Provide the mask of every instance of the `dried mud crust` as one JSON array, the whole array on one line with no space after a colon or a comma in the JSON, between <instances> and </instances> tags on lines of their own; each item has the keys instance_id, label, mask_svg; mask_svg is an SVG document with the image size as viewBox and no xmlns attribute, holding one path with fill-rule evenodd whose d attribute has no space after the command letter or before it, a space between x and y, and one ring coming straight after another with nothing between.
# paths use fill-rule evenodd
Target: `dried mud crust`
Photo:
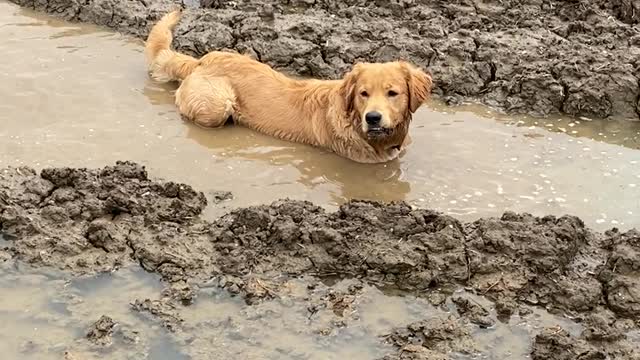
<instances>
[{"instance_id":1,"label":"dried mud crust","mask_svg":"<svg viewBox=\"0 0 640 360\"><path fill-rule=\"evenodd\" d=\"M493 301L500 317L507 318L523 305L534 306L581 321L587 326L579 341L565 340L571 353L581 346L617 358L637 358L637 351L627 349L626 334L640 329L640 233L634 229L624 234L614 229L602 234L591 232L578 217L540 217L506 212L501 218L489 218L466 223L430 210L414 209L403 203L383 204L353 200L331 214L308 202L281 200L268 205L237 209L212 222L199 218L207 202L205 196L187 185L150 180L144 167L128 161L99 169L51 168L39 172L26 167L0 169L0 231L9 242L7 249L12 256L36 265L52 266L78 274L112 271L127 264L138 263L147 271L159 273L168 284L160 300L139 300L132 303L132 309L158 317L169 330L179 329L181 321L175 307L193 302L200 284L212 284L244 297L248 303L277 297L287 279L299 276L355 278L377 285L402 289L427 296L437 290L460 285ZM454 336L458 347L466 330L457 330L441 319L439 327L417 323L390 336L392 343L403 349L408 346L413 350L401 354L427 358L440 348L430 342L414 342L416 338ZM481 328L493 325L487 310L461 297L453 297L460 317ZM558 333L536 339L536 351L558 353L549 346L559 346ZM349 302L328 297L322 301L339 313ZM425 334L427 330L442 328L442 334Z\"/></svg>"},{"instance_id":2,"label":"dried mud crust","mask_svg":"<svg viewBox=\"0 0 640 360\"><path fill-rule=\"evenodd\" d=\"M294 75L333 78L340 77L355 61L385 61L401 57L412 61L434 73L435 93L451 103L472 99L510 112L540 115L559 113L582 116L611 117L639 120L640 112L640 2L636 0L494 0L458 0L454 1L406 0L383 2L359 0L257 0L198 0L184 3L199 3L199 8L190 8L176 31L175 48L194 55L202 55L210 50L230 49L249 54L268 64ZM143 1L109 0L67 1L55 0L11 0L17 4L53 14L69 20L93 23L145 38L151 25L163 14L181 3L174 0L151 0Z\"/></svg>"}]
</instances>

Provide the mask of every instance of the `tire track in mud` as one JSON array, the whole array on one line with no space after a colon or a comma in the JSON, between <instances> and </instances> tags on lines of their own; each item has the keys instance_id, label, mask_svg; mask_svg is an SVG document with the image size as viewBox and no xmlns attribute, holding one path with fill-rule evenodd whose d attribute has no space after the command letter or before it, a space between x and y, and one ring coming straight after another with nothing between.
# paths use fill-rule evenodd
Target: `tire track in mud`
<instances>
[{"instance_id":1,"label":"tire track in mud","mask_svg":"<svg viewBox=\"0 0 640 360\"><path fill-rule=\"evenodd\" d=\"M161 301L136 301L134 308L160 317L167 328L174 331L180 328L180 318L171 309L192 303L198 292L198 284L215 282L219 286L240 295L250 304L275 298L286 279L300 276L354 278L375 285L395 288L424 296L461 286L493 301L500 318L507 319L524 306L537 306L555 314L563 314L585 325L585 331L577 340L561 329L539 333L533 344L533 359L587 352L595 358L636 359L639 355L626 338L626 333L640 330L640 233L636 229L623 233L613 229L603 234L591 232L577 216L539 217L508 212L499 218L483 218L469 224L427 209L415 209L404 203L384 204L366 201L351 201L332 214L309 202L282 200L266 205L237 209L212 222L199 218L207 203L205 196L188 185L151 180L143 166L129 162L119 162L101 169L51 168L38 172L28 167L0 169L0 232L11 242L8 251L15 258L39 266L52 266L78 275L112 271L137 262L146 270L160 274L167 284ZM458 321L421 320L386 337L401 350L396 359L421 359L454 347L470 335ZM490 326L483 319L487 310L457 299L460 315L482 326Z\"/></svg>"},{"instance_id":2,"label":"tire track in mud","mask_svg":"<svg viewBox=\"0 0 640 360\"><path fill-rule=\"evenodd\" d=\"M450 104L471 100L510 112L543 115L562 113L577 116L622 118L640 121L640 24L640 3L636 0L581 0L571 1L549 0L459 0L446 2L434 0L405 0L382 3L362 0L270 0L248 1L201 0L200 8L189 8L178 28L174 45L177 49L197 56L212 50L227 49L246 53L290 74L323 78L339 78L355 61L384 61L403 57L432 72L435 80L434 92ZM58 16L67 20L98 24L145 39L151 25L163 14L182 3L170 0L131 1L119 0L10 0L17 4Z\"/></svg>"}]
</instances>

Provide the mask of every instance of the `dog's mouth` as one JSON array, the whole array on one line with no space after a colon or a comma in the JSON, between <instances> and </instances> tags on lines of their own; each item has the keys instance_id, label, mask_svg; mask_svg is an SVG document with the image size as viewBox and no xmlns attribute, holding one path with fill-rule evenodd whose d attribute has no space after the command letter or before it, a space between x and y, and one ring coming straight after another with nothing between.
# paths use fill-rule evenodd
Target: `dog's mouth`
<instances>
[{"instance_id":1,"label":"dog's mouth","mask_svg":"<svg viewBox=\"0 0 640 360\"><path fill-rule=\"evenodd\" d=\"M390 135L393 131L394 130L390 128L376 127L371 128L370 126L367 131L367 137L370 139L378 139L386 137Z\"/></svg>"}]
</instances>

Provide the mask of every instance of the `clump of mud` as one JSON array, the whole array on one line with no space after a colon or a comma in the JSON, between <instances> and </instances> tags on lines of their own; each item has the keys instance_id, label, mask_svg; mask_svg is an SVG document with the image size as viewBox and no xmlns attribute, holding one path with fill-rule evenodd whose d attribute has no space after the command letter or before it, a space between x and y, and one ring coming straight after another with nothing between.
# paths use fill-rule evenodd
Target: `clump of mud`
<instances>
[{"instance_id":1,"label":"clump of mud","mask_svg":"<svg viewBox=\"0 0 640 360\"><path fill-rule=\"evenodd\" d=\"M640 234L636 229L623 234L614 229L602 235L588 230L580 219L571 216L538 218L527 214L506 213L500 218L483 219L465 224L449 216L401 203L386 204L353 200L332 214L308 202L281 200L268 205L237 209L210 223L199 217L207 203L205 196L187 185L150 180L144 167L127 161L100 169L50 168L38 172L26 167L0 169L0 231L9 241L8 252L17 258L33 264L51 266L79 274L113 271L127 264L138 263L147 271L159 273L168 284L160 300L139 300L132 304L134 310L157 317L171 330L179 329L181 321L174 308L194 302L199 284L213 283L253 303L276 297L287 280L301 275L322 278L356 278L374 285L410 291L425 296L458 285L492 300L501 317L506 319L524 305L538 307L584 322L587 328L578 340L569 339L561 332L541 333L534 344L534 356L578 351L579 347L617 358L633 358L638 352L628 347L626 333L640 329ZM473 351L464 344L466 330L444 319L435 319L417 323L388 337L393 344L428 359L444 340L445 347ZM452 297L461 318L478 327L491 327L493 323L486 308L458 296ZM329 294L316 305L333 308L338 315L358 292L357 287L338 297ZM448 344L448 337L455 337L455 344Z\"/></svg>"},{"instance_id":2,"label":"clump of mud","mask_svg":"<svg viewBox=\"0 0 640 360\"><path fill-rule=\"evenodd\" d=\"M112 270L137 258L136 252L146 252L137 248L136 231L153 228L160 224L177 228L185 226L200 214L207 203L205 196L188 186L171 182L159 183L149 180L143 167L133 163L121 162L114 166L96 170L62 168L58 169L45 169L39 174L27 167L4 169L0 175L0 228L7 238L18 238L12 250L28 262L58 267L80 273ZM166 245L159 239L157 246Z\"/></svg>"},{"instance_id":3,"label":"clump of mud","mask_svg":"<svg viewBox=\"0 0 640 360\"><path fill-rule=\"evenodd\" d=\"M468 355L472 355L476 350L470 334L470 329L459 319L451 316L446 318L440 317L436 317L410 324L406 329L401 329L387 336L387 340L397 346L400 350L398 354L385 356L382 360L418 360L422 359L445 360L450 358L445 354L452 352Z\"/></svg>"},{"instance_id":4,"label":"clump of mud","mask_svg":"<svg viewBox=\"0 0 640 360\"><path fill-rule=\"evenodd\" d=\"M90 329L86 335L86 338L92 343L99 346L108 346L112 344L112 339L114 328L116 324L113 319L105 315L103 315L100 319L93 324Z\"/></svg>"},{"instance_id":5,"label":"clump of mud","mask_svg":"<svg viewBox=\"0 0 640 360\"><path fill-rule=\"evenodd\" d=\"M615 117L638 120L640 112L639 96L640 38L638 31L640 3L628 0L543 0L457 1L415 0L390 1L339 0L257 0L198 0L185 2L196 6L188 10L176 33L175 48L194 55L202 55L211 50L229 49L247 53L266 63L291 74L324 78L339 78L355 61L383 61L405 58L433 72L436 93L452 104L465 100L474 100L515 113L542 115L561 113L580 116ZM53 14L69 20L93 23L145 38L151 25L163 14L182 3L171 0L135 1L117 0L60 1L11 0L17 4Z\"/></svg>"}]
</instances>

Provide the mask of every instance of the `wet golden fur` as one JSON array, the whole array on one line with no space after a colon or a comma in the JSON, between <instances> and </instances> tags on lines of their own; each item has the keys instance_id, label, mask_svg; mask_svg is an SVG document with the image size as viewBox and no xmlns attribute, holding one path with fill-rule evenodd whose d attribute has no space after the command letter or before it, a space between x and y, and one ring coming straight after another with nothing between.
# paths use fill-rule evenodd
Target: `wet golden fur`
<instances>
[{"instance_id":1,"label":"wet golden fur","mask_svg":"<svg viewBox=\"0 0 640 360\"><path fill-rule=\"evenodd\" d=\"M164 16L152 29L146 42L145 55L150 75L158 81L182 81L176 93L176 105L183 116L205 127L222 127L229 119L260 132L286 140L321 147L358 162L372 163L388 161L395 158L410 142L408 131L412 115L429 96L432 84L431 77L420 69L404 61L381 63L358 63L340 80L301 80L290 78L266 65L241 54L214 51L198 59L171 50L172 32L180 17L180 11L174 11ZM377 125L368 124L365 118L368 112L375 112L381 117Z\"/></svg>"}]
</instances>

